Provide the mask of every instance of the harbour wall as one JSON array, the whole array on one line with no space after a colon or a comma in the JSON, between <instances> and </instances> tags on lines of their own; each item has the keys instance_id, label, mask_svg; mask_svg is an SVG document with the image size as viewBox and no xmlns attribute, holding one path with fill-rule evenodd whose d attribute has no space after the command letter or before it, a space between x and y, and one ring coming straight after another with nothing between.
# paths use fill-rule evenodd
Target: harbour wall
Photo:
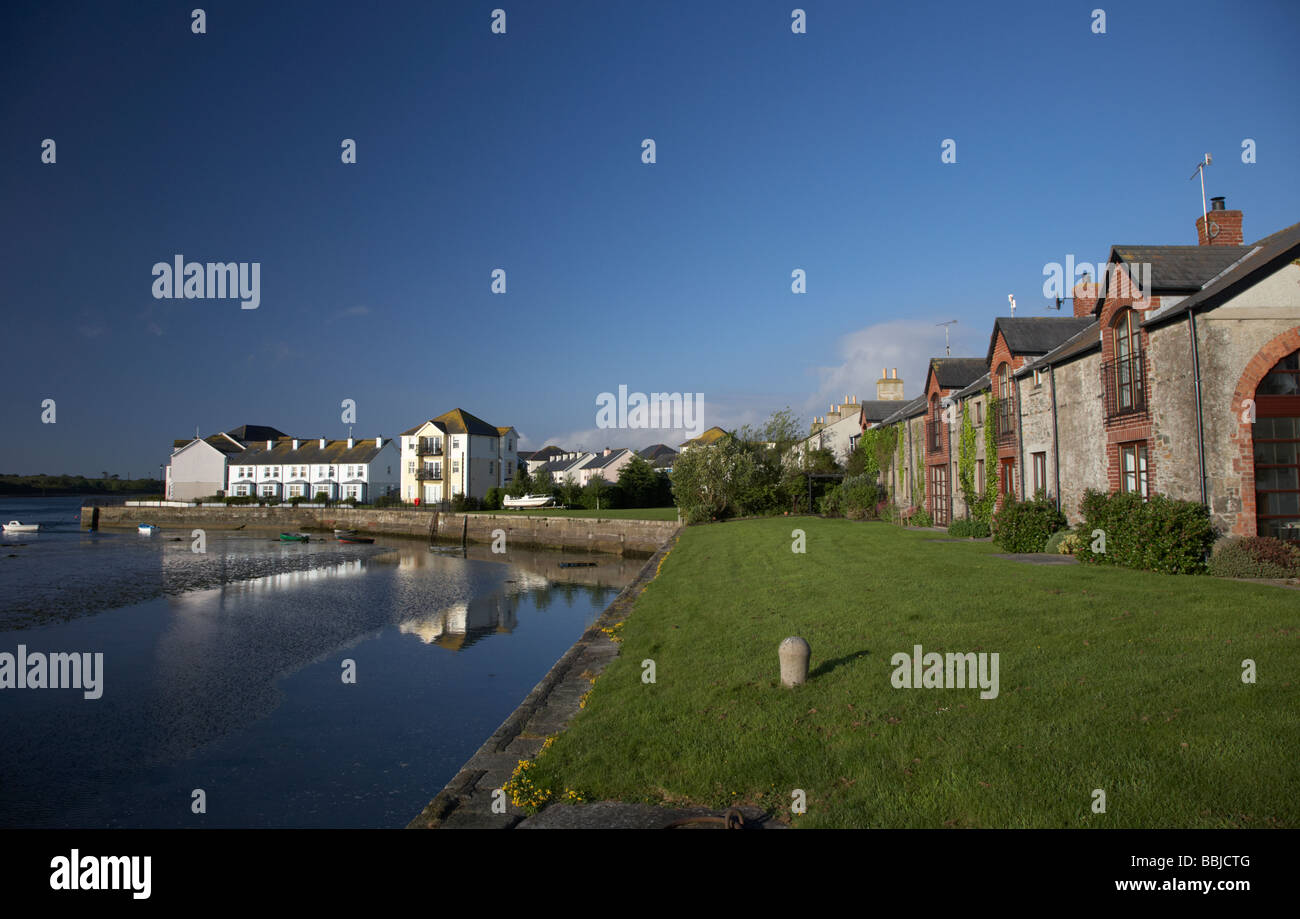
<instances>
[{"instance_id":1,"label":"harbour wall","mask_svg":"<svg viewBox=\"0 0 1300 919\"><path fill-rule=\"evenodd\" d=\"M163 528L197 528L232 529L241 527L282 531L353 529L363 535L391 535L421 538L442 542L491 543L497 530L505 531L507 544L634 555L651 555L667 542L681 525L673 521L531 516L485 513L444 513L436 511L292 507L226 506L108 506L81 508L81 527L133 527L146 522Z\"/></svg>"}]
</instances>

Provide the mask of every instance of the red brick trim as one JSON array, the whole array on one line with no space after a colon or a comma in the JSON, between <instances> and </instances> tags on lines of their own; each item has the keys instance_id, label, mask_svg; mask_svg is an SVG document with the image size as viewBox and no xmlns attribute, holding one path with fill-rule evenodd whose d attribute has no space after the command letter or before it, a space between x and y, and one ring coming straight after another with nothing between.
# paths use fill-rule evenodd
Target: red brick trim
<instances>
[{"instance_id":1,"label":"red brick trim","mask_svg":"<svg viewBox=\"0 0 1300 919\"><path fill-rule=\"evenodd\" d=\"M1242 508L1231 528L1231 535L1257 536L1256 497L1254 471L1253 430L1251 421L1242 419L1246 413L1245 400L1254 400L1257 387L1267 373L1283 358L1300 348L1300 326L1280 334L1262 348L1247 364L1234 391L1232 409L1238 419L1234 438L1238 446L1238 457L1234 462L1234 468L1240 475Z\"/></svg>"}]
</instances>

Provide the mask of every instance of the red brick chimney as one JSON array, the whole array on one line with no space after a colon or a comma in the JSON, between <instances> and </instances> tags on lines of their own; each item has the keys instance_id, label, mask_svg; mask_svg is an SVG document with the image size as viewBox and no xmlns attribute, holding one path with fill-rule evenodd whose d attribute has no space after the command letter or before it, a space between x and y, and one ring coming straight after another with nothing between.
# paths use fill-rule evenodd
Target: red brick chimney
<instances>
[{"instance_id":1,"label":"red brick chimney","mask_svg":"<svg viewBox=\"0 0 1300 919\"><path fill-rule=\"evenodd\" d=\"M1211 201L1209 212L1210 230L1208 239L1205 230L1205 216L1198 217L1196 222L1198 245L1243 246L1244 242L1242 226L1242 211L1225 209L1225 197L1213 197Z\"/></svg>"},{"instance_id":2,"label":"red brick chimney","mask_svg":"<svg viewBox=\"0 0 1300 919\"><path fill-rule=\"evenodd\" d=\"M1071 293L1073 300L1075 317L1084 318L1092 316L1099 299L1100 286L1095 278L1088 278L1077 283Z\"/></svg>"}]
</instances>

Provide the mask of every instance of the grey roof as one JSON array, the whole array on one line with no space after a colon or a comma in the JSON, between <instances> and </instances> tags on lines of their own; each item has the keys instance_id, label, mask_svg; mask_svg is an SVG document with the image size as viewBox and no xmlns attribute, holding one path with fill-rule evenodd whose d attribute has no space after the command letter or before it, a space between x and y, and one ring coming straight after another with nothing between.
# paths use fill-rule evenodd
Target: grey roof
<instances>
[{"instance_id":1,"label":"grey roof","mask_svg":"<svg viewBox=\"0 0 1300 919\"><path fill-rule=\"evenodd\" d=\"M929 371L933 372L941 389L961 389L988 371L988 362L983 358L946 358L931 358Z\"/></svg>"},{"instance_id":2,"label":"grey roof","mask_svg":"<svg viewBox=\"0 0 1300 919\"><path fill-rule=\"evenodd\" d=\"M609 455L598 454L587 462L582 468L591 470L604 468L615 462L624 454L631 452L625 448L613 450Z\"/></svg>"},{"instance_id":3,"label":"grey roof","mask_svg":"<svg viewBox=\"0 0 1300 919\"><path fill-rule=\"evenodd\" d=\"M868 423L881 421L899 409L904 403L900 400L867 400L857 404L861 406L863 419Z\"/></svg>"},{"instance_id":4,"label":"grey roof","mask_svg":"<svg viewBox=\"0 0 1300 919\"><path fill-rule=\"evenodd\" d=\"M1093 318L1089 324L1051 351L1026 364L1017 374L1028 371L1030 363L1037 366L1058 365L1088 353L1101 347L1100 322Z\"/></svg>"},{"instance_id":5,"label":"grey roof","mask_svg":"<svg viewBox=\"0 0 1300 919\"><path fill-rule=\"evenodd\" d=\"M568 452L557 446L549 445L533 453L530 459L534 461L543 460L550 461L552 457Z\"/></svg>"},{"instance_id":6,"label":"grey roof","mask_svg":"<svg viewBox=\"0 0 1300 919\"><path fill-rule=\"evenodd\" d=\"M398 436L413 436L422 428L426 425L431 424L445 436L448 432L445 424L434 419L429 419L403 432Z\"/></svg>"},{"instance_id":7,"label":"grey roof","mask_svg":"<svg viewBox=\"0 0 1300 919\"><path fill-rule=\"evenodd\" d=\"M1203 285L1250 251L1251 247L1241 246L1137 246L1117 245L1112 247L1110 261L1114 263L1151 264L1151 293L1187 293L1199 290Z\"/></svg>"},{"instance_id":8,"label":"grey roof","mask_svg":"<svg viewBox=\"0 0 1300 919\"><path fill-rule=\"evenodd\" d=\"M951 395L954 400L960 400L979 393L990 387L991 379L991 373L985 373L985 374L961 390Z\"/></svg>"},{"instance_id":9,"label":"grey roof","mask_svg":"<svg viewBox=\"0 0 1300 919\"><path fill-rule=\"evenodd\" d=\"M244 444L260 441L273 440L289 436L283 432L269 426L245 424L226 432L230 437Z\"/></svg>"},{"instance_id":10,"label":"grey roof","mask_svg":"<svg viewBox=\"0 0 1300 919\"><path fill-rule=\"evenodd\" d=\"M299 440L299 449L294 451L291 437L274 441L270 451L263 444L259 446L250 445L249 449L239 455L236 465L296 465L318 464L322 465L363 464L368 462L383 449L376 446L373 438L354 441L354 447L349 451L346 440L327 440L324 448L319 447L319 439ZM392 441L384 440L384 447Z\"/></svg>"},{"instance_id":11,"label":"grey roof","mask_svg":"<svg viewBox=\"0 0 1300 919\"><path fill-rule=\"evenodd\" d=\"M561 472L574 471L582 466L584 462L584 456L579 456L578 458L551 460L544 463L535 470L534 474L544 469L554 475Z\"/></svg>"},{"instance_id":12,"label":"grey roof","mask_svg":"<svg viewBox=\"0 0 1300 919\"><path fill-rule=\"evenodd\" d=\"M924 413L926 409L926 398L922 396L902 404L898 410L881 421L881 425L895 423Z\"/></svg>"},{"instance_id":13,"label":"grey roof","mask_svg":"<svg viewBox=\"0 0 1300 919\"><path fill-rule=\"evenodd\" d=\"M1220 276L1209 280L1200 290L1167 308L1156 310L1144 321L1143 326L1154 326L1181 315L1193 308L1201 310L1211 309L1234 297L1266 276L1284 267L1300 255L1300 222L1260 240L1248 250L1248 254Z\"/></svg>"},{"instance_id":14,"label":"grey roof","mask_svg":"<svg viewBox=\"0 0 1300 919\"><path fill-rule=\"evenodd\" d=\"M995 320L985 365L990 367L999 331L1013 355L1033 355L1044 354L1057 347L1094 321L1089 317L999 317Z\"/></svg>"}]
</instances>

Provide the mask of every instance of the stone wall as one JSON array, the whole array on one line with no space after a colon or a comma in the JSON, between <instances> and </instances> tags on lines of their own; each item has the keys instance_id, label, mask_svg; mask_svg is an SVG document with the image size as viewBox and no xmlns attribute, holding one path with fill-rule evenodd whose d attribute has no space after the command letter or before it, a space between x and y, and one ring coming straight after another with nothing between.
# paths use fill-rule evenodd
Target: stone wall
<instances>
[{"instance_id":1,"label":"stone wall","mask_svg":"<svg viewBox=\"0 0 1300 919\"><path fill-rule=\"evenodd\" d=\"M1055 370L1056 382L1058 438L1060 452L1061 508L1072 525L1081 521L1080 503L1086 490L1108 491L1106 445L1100 370L1100 351L1094 351L1082 357L1057 366Z\"/></svg>"},{"instance_id":2,"label":"stone wall","mask_svg":"<svg viewBox=\"0 0 1300 919\"><path fill-rule=\"evenodd\" d=\"M141 507L111 506L82 509L82 526L90 526L93 510L98 510L100 527L132 527L148 522L163 528L202 528L225 529L243 527L281 531L352 529L366 535L394 535L459 542L463 534L468 542L491 543L494 530L504 530L508 544L641 555L653 554L677 531L679 524L673 521L531 516L486 513L456 514L427 511L334 508L250 507Z\"/></svg>"}]
</instances>

